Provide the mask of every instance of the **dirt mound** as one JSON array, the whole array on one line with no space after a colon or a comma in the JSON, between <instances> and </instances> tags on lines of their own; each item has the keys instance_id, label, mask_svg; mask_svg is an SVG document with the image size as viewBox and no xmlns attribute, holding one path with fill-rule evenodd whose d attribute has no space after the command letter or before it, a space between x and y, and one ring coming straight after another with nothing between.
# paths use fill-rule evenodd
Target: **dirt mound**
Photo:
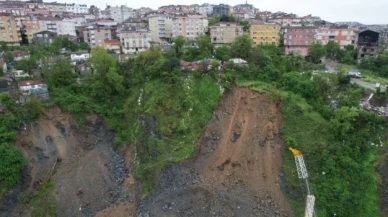
<instances>
[{"instance_id":1,"label":"dirt mound","mask_svg":"<svg viewBox=\"0 0 388 217\"><path fill-rule=\"evenodd\" d=\"M53 174L54 183L53 194L56 203L58 216L93 216L99 211L113 205L132 200L136 196L122 186L130 174L125 159L113 149L113 141L116 134L106 128L101 118L94 115L87 116L84 129L79 129L70 114L62 112L57 107L45 109L43 117L36 123L18 132L16 146L20 148L23 156L30 161L29 168L30 182L24 190L31 192L37 190L39 184L52 169L55 163L55 170ZM16 199L12 204L7 204L10 208L3 214L7 216L29 216L31 207L18 203Z\"/></svg>"},{"instance_id":2,"label":"dirt mound","mask_svg":"<svg viewBox=\"0 0 388 217\"><path fill-rule=\"evenodd\" d=\"M191 162L187 162L172 166L163 171L159 178L159 188L155 193L141 203L137 213L137 217L162 216L293 216L293 214L281 190L282 170L282 151L283 143L279 134L282 119L279 106L266 96L244 88L235 88L221 99L219 109L213 114L199 143L199 151L195 160Z\"/></svg>"}]
</instances>

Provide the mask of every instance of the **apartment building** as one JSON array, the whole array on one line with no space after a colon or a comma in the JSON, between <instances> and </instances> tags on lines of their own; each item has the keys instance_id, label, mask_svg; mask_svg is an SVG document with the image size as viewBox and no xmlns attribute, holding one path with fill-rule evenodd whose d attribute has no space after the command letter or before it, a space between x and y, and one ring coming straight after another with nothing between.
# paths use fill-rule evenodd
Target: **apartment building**
<instances>
[{"instance_id":1,"label":"apartment building","mask_svg":"<svg viewBox=\"0 0 388 217\"><path fill-rule=\"evenodd\" d=\"M120 54L121 51L120 40L116 39L112 39L112 40L107 39L105 40L104 41L104 48L108 50L114 51L115 53Z\"/></svg>"},{"instance_id":2,"label":"apartment building","mask_svg":"<svg viewBox=\"0 0 388 217\"><path fill-rule=\"evenodd\" d=\"M221 22L214 25L210 26L209 26L211 41L214 44L220 45L225 44L231 44L237 36L244 34L243 30L243 26L236 23L226 22Z\"/></svg>"},{"instance_id":3,"label":"apartment building","mask_svg":"<svg viewBox=\"0 0 388 217\"><path fill-rule=\"evenodd\" d=\"M26 35L27 35L28 42L31 43L33 38L34 34L40 31L41 31L40 26L40 24L38 18L34 16L26 16L21 18L20 19L21 23Z\"/></svg>"},{"instance_id":4,"label":"apartment building","mask_svg":"<svg viewBox=\"0 0 388 217\"><path fill-rule=\"evenodd\" d=\"M279 45L280 33L280 25L276 24L268 23L266 23L262 21L254 21L250 22L250 35L253 40L254 44L261 45L268 44L272 44L277 46Z\"/></svg>"},{"instance_id":5,"label":"apartment building","mask_svg":"<svg viewBox=\"0 0 388 217\"><path fill-rule=\"evenodd\" d=\"M48 10L49 10L52 16L59 15L61 15L65 10L66 12L66 5L64 3L50 2L48 3L44 3L44 7Z\"/></svg>"},{"instance_id":6,"label":"apartment building","mask_svg":"<svg viewBox=\"0 0 388 217\"><path fill-rule=\"evenodd\" d=\"M146 49L150 48L152 39L150 30L147 28L142 27L128 26L120 31L120 39L122 51L125 54L131 54L145 51Z\"/></svg>"},{"instance_id":7,"label":"apartment building","mask_svg":"<svg viewBox=\"0 0 388 217\"><path fill-rule=\"evenodd\" d=\"M15 16L24 16L26 15L25 8L25 2L13 2L11 3L6 1L4 2L0 2L0 13L10 13Z\"/></svg>"},{"instance_id":8,"label":"apartment building","mask_svg":"<svg viewBox=\"0 0 388 217\"><path fill-rule=\"evenodd\" d=\"M204 16L208 16L212 14L213 14L213 5L212 5L208 3L203 3L205 4L199 5L200 6L196 7L196 11L194 11Z\"/></svg>"},{"instance_id":9,"label":"apartment building","mask_svg":"<svg viewBox=\"0 0 388 217\"><path fill-rule=\"evenodd\" d=\"M207 18L201 15L195 14L183 14L179 15L175 15L172 19L172 37L174 38L180 35L187 39L194 39L198 37L199 35L204 34L208 29L208 22Z\"/></svg>"},{"instance_id":10,"label":"apartment building","mask_svg":"<svg viewBox=\"0 0 388 217\"><path fill-rule=\"evenodd\" d=\"M72 19L65 19L65 18L57 22L57 34L60 35L65 35L76 36L76 21Z\"/></svg>"},{"instance_id":11,"label":"apartment building","mask_svg":"<svg viewBox=\"0 0 388 217\"><path fill-rule=\"evenodd\" d=\"M88 7L86 6L88 5L82 4L74 4L76 3L68 4L66 2L65 7L66 12L70 12L80 14L87 14L89 11Z\"/></svg>"},{"instance_id":12,"label":"apartment building","mask_svg":"<svg viewBox=\"0 0 388 217\"><path fill-rule=\"evenodd\" d=\"M85 42L87 42L91 48L93 48L97 46L104 47L104 41L113 39L112 35L115 33L112 34L112 28L110 27L103 27L95 25L94 26L90 26L85 29L83 33Z\"/></svg>"},{"instance_id":13,"label":"apartment building","mask_svg":"<svg viewBox=\"0 0 388 217\"><path fill-rule=\"evenodd\" d=\"M27 4L26 5L25 10L26 15L49 15L50 13L50 11L44 6L43 2L35 2L29 1L25 3Z\"/></svg>"},{"instance_id":14,"label":"apartment building","mask_svg":"<svg viewBox=\"0 0 388 217\"><path fill-rule=\"evenodd\" d=\"M49 31L45 30L43 31L41 31L34 34L33 40L33 44L36 45L45 46L49 45L57 38L57 34L54 32Z\"/></svg>"},{"instance_id":15,"label":"apartment building","mask_svg":"<svg viewBox=\"0 0 388 217\"><path fill-rule=\"evenodd\" d=\"M267 22L274 23L281 25L281 27L291 26L301 24L303 19L296 16L297 15L291 14L287 14L289 15L274 16L267 19Z\"/></svg>"},{"instance_id":16,"label":"apartment building","mask_svg":"<svg viewBox=\"0 0 388 217\"><path fill-rule=\"evenodd\" d=\"M16 24L15 18L14 15L13 15L9 13L4 13L0 12L0 41L16 44L20 43L21 39L20 32Z\"/></svg>"},{"instance_id":17,"label":"apartment building","mask_svg":"<svg viewBox=\"0 0 388 217\"><path fill-rule=\"evenodd\" d=\"M317 27L313 26L289 26L284 28L284 39L285 53L288 54L292 53L299 54L304 56L308 56L308 51L310 46L315 40L316 35L317 31Z\"/></svg>"},{"instance_id":18,"label":"apartment building","mask_svg":"<svg viewBox=\"0 0 388 217\"><path fill-rule=\"evenodd\" d=\"M133 18L135 17L135 13L133 9L125 6L126 5L121 5L123 6L110 7L110 12L111 18L115 21L120 23L124 21L129 18Z\"/></svg>"},{"instance_id":19,"label":"apartment building","mask_svg":"<svg viewBox=\"0 0 388 217\"><path fill-rule=\"evenodd\" d=\"M320 27L317 31L317 38L316 36L317 41L320 41L323 45L327 44L330 41L335 41L343 48L348 45L355 45L356 41L357 31L356 29L351 29L346 26L342 27L330 26L332 27Z\"/></svg>"},{"instance_id":20,"label":"apartment building","mask_svg":"<svg viewBox=\"0 0 388 217\"><path fill-rule=\"evenodd\" d=\"M225 15L229 15L230 10L230 6L225 4L220 4L218 5L214 5L213 8L213 13L218 15L221 16Z\"/></svg>"},{"instance_id":21,"label":"apartment building","mask_svg":"<svg viewBox=\"0 0 388 217\"><path fill-rule=\"evenodd\" d=\"M163 41L170 40L172 37L172 16L166 13L158 13L148 16L149 28L151 31L151 38L153 42L155 42L159 43Z\"/></svg>"},{"instance_id":22,"label":"apartment building","mask_svg":"<svg viewBox=\"0 0 388 217\"><path fill-rule=\"evenodd\" d=\"M379 54L380 49L379 48L379 43L380 33L376 31L370 30L365 30L358 33L357 50L357 58L358 60L362 60L364 58L377 57Z\"/></svg>"}]
</instances>

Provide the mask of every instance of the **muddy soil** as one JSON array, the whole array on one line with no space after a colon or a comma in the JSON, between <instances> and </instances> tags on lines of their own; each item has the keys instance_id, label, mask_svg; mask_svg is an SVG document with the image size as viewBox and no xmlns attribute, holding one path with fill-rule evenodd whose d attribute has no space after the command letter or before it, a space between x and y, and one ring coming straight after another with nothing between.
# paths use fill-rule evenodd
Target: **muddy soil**
<instances>
[{"instance_id":1,"label":"muddy soil","mask_svg":"<svg viewBox=\"0 0 388 217\"><path fill-rule=\"evenodd\" d=\"M94 115L87 116L84 129L79 129L70 114L62 112L57 107L45 109L43 117L36 123L18 132L16 145L21 151L24 157L30 162L28 167L24 173L22 187L17 187L6 194L3 201L0 201L0 216L30 216L31 207L18 202L17 196L21 191L32 192L37 190L41 181L54 169L53 173L54 185L53 194L56 200L58 216L94 216L97 212L121 203L130 203L134 201L135 193L128 190L123 183L131 176L126 160L131 160L132 154L126 159L113 149L113 144L115 133L107 129L101 118Z\"/></svg>"},{"instance_id":2,"label":"muddy soil","mask_svg":"<svg viewBox=\"0 0 388 217\"><path fill-rule=\"evenodd\" d=\"M160 174L158 189L150 196L141 202L136 217L165 216L196 216L200 217L207 216L293 216L293 213L282 191L282 153L283 143L279 134L282 118L279 105L266 96L251 91L245 88L235 88L221 99L219 107L214 113L198 143L198 154L195 160L172 166L166 169Z\"/></svg>"}]
</instances>

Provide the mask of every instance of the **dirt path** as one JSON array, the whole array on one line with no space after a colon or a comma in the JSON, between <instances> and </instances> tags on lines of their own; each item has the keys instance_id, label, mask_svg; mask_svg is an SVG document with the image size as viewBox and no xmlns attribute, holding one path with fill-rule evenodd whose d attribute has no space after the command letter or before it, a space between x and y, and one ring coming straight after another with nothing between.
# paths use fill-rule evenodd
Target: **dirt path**
<instances>
[{"instance_id":1,"label":"dirt path","mask_svg":"<svg viewBox=\"0 0 388 217\"><path fill-rule=\"evenodd\" d=\"M77 129L71 115L53 107L45 110L44 116L35 124L25 130L21 129L18 134L16 145L21 151L25 158L29 160L29 175L31 180L26 190L30 192L36 191L41 181L57 161L53 177L54 181L53 195L56 203L58 216L68 217L81 216L93 216L99 211L123 202L128 203L135 198L135 193L129 191L123 184L130 175L126 160L134 156L130 156L126 159L112 148L115 133L106 128L101 118L94 115L87 116L84 129ZM31 206L18 203L17 198L3 216L30 216ZM9 196L17 197L17 194Z\"/></svg>"},{"instance_id":2,"label":"dirt path","mask_svg":"<svg viewBox=\"0 0 388 217\"><path fill-rule=\"evenodd\" d=\"M167 168L159 177L159 188L154 194L141 203L137 215L138 217L169 216L294 216L281 190L282 164L281 156L283 144L279 134L282 119L279 106L266 96L251 91L245 88L235 88L221 99L219 107L208 124L202 137L199 142L199 151L196 159L191 162L187 162Z\"/></svg>"}]
</instances>

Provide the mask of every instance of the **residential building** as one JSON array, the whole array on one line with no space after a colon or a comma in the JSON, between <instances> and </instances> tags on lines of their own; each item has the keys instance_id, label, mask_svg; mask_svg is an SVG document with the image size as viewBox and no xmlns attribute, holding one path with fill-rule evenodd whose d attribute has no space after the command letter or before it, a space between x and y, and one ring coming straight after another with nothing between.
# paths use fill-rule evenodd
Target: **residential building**
<instances>
[{"instance_id":1,"label":"residential building","mask_svg":"<svg viewBox=\"0 0 388 217\"><path fill-rule=\"evenodd\" d=\"M62 20L57 22L57 34L60 35L67 35L76 36L76 31L75 20L69 19L62 19Z\"/></svg>"},{"instance_id":2,"label":"residential building","mask_svg":"<svg viewBox=\"0 0 388 217\"><path fill-rule=\"evenodd\" d=\"M105 40L104 41L104 48L108 50L114 51L115 53L120 54L121 50L120 44L120 40L116 39L109 40L107 39Z\"/></svg>"},{"instance_id":3,"label":"residential building","mask_svg":"<svg viewBox=\"0 0 388 217\"><path fill-rule=\"evenodd\" d=\"M256 15L256 18L263 20L267 20L269 18L273 15L273 13L269 11L260 11L262 12L258 12Z\"/></svg>"},{"instance_id":4,"label":"residential building","mask_svg":"<svg viewBox=\"0 0 388 217\"><path fill-rule=\"evenodd\" d=\"M87 27L83 33L85 42L87 42L91 48L93 48L97 46L104 47L104 42L106 39L110 40L112 39L112 35L114 35L112 32L112 28L110 27L103 27L95 25L93 26L91 26Z\"/></svg>"},{"instance_id":5,"label":"residential building","mask_svg":"<svg viewBox=\"0 0 388 217\"><path fill-rule=\"evenodd\" d=\"M135 16L135 14L132 8L130 8L124 5L122 5L123 6L110 7L110 12L111 18L115 21L120 23L129 18L134 18Z\"/></svg>"},{"instance_id":6,"label":"residential building","mask_svg":"<svg viewBox=\"0 0 388 217\"><path fill-rule=\"evenodd\" d=\"M144 17L144 16L152 11L152 9L147 7L142 7L140 8L135 10L135 17L137 18Z\"/></svg>"},{"instance_id":7,"label":"residential building","mask_svg":"<svg viewBox=\"0 0 388 217\"><path fill-rule=\"evenodd\" d=\"M172 19L171 15L164 13L159 13L151 15L148 17L149 27L150 31L151 29L151 38L153 42L155 42L159 43L162 41L170 40L172 37Z\"/></svg>"},{"instance_id":8,"label":"residential building","mask_svg":"<svg viewBox=\"0 0 388 217\"><path fill-rule=\"evenodd\" d=\"M15 61L19 61L21 60L30 58L30 54L29 53L24 51L14 50L13 52L12 50L13 57L14 55L14 59Z\"/></svg>"},{"instance_id":9,"label":"residential building","mask_svg":"<svg viewBox=\"0 0 388 217\"><path fill-rule=\"evenodd\" d=\"M203 3L205 4L200 5L195 9L198 11L194 11L204 16L208 16L212 14L213 14L213 5L212 5L208 3Z\"/></svg>"},{"instance_id":10,"label":"residential building","mask_svg":"<svg viewBox=\"0 0 388 217\"><path fill-rule=\"evenodd\" d=\"M87 21L85 17L85 15L81 14L74 14L72 15L68 15L64 16L64 19L71 20L75 21L74 22L75 27L79 26L83 26L87 25Z\"/></svg>"},{"instance_id":11,"label":"residential building","mask_svg":"<svg viewBox=\"0 0 388 217\"><path fill-rule=\"evenodd\" d=\"M267 19L267 22L272 23L276 23L280 25L281 25L281 27L291 26L296 25L300 25L302 22L302 18L297 17L295 14L286 14L276 15L276 14L271 17Z\"/></svg>"},{"instance_id":12,"label":"residential building","mask_svg":"<svg viewBox=\"0 0 388 217\"><path fill-rule=\"evenodd\" d=\"M47 86L43 81L33 80L29 80L25 81L20 81L18 85L19 86L19 90L21 94L20 100L22 103L27 101L27 97L30 96L37 97L39 100L44 101L49 100L49 95L48 91Z\"/></svg>"},{"instance_id":13,"label":"residential building","mask_svg":"<svg viewBox=\"0 0 388 217\"><path fill-rule=\"evenodd\" d=\"M6 1L4 2L0 2L0 13L9 13L15 16L25 16L26 14L26 8L25 10L26 5L25 2L10 2Z\"/></svg>"},{"instance_id":14,"label":"residential building","mask_svg":"<svg viewBox=\"0 0 388 217\"><path fill-rule=\"evenodd\" d=\"M310 13L309 15L302 17L301 16L302 22L307 23L312 23L321 21L321 18L317 16L312 16Z\"/></svg>"},{"instance_id":15,"label":"residential building","mask_svg":"<svg viewBox=\"0 0 388 217\"><path fill-rule=\"evenodd\" d=\"M6 62L5 61L1 59L0 62L0 67L3 71L5 73L6 72L8 68Z\"/></svg>"},{"instance_id":16,"label":"residential building","mask_svg":"<svg viewBox=\"0 0 388 217\"><path fill-rule=\"evenodd\" d=\"M334 41L336 42L343 48L348 45L355 45L356 41L356 29L350 29L346 26L341 26L339 27L333 26L329 27L322 27L318 28L316 40L319 41L324 45L325 45L330 41Z\"/></svg>"},{"instance_id":17,"label":"residential building","mask_svg":"<svg viewBox=\"0 0 388 217\"><path fill-rule=\"evenodd\" d=\"M48 10L49 10L52 16L59 15L61 15L65 10L66 12L66 5L64 3L50 2L52 3L47 2L49 3L44 3L44 7Z\"/></svg>"},{"instance_id":18,"label":"residential building","mask_svg":"<svg viewBox=\"0 0 388 217\"><path fill-rule=\"evenodd\" d=\"M180 35L187 39L194 39L198 37L199 35L204 34L208 29L208 19L205 17L201 15L195 14L183 14L179 15L175 15L172 19L172 37L174 38Z\"/></svg>"},{"instance_id":19,"label":"residential building","mask_svg":"<svg viewBox=\"0 0 388 217\"><path fill-rule=\"evenodd\" d=\"M44 6L43 2L39 2L27 1L25 7L25 14L28 15L49 15L50 13L50 11Z\"/></svg>"},{"instance_id":20,"label":"residential building","mask_svg":"<svg viewBox=\"0 0 388 217\"><path fill-rule=\"evenodd\" d=\"M4 13L0 12L0 41L2 41L13 44L19 44L21 40L20 32L18 27L17 27L14 15L13 15L9 13Z\"/></svg>"},{"instance_id":21,"label":"residential building","mask_svg":"<svg viewBox=\"0 0 388 217\"><path fill-rule=\"evenodd\" d=\"M253 40L254 44L261 45L268 44L272 44L277 46L279 45L280 35L280 25L276 24L268 23L266 23L262 21L254 21L250 22L250 35Z\"/></svg>"},{"instance_id":22,"label":"residential building","mask_svg":"<svg viewBox=\"0 0 388 217\"><path fill-rule=\"evenodd\" d=\"M26 16L22 18L21 21L23 28L24 29L27 36L28 42L31 43L32 41L33 35L37 32L41 31L40 26L40 24L38 18L35 16Z\"/></svg>"},{"instance_id":23,"label":"residential building","mask_svg":"<svg viewBox=\"0 0 388 217\"><path fill-rule=\"evenodd\" d=\"M39 19L40 30L42 31L47 30L52 32L56 32L57 34L57 23L61 21L61 19L57 17L41 17L37 18Z\"/></svg>"},{"instance_id":24,"label":"residential building","mask_svg":"<svg viewBox=\"0 0 388 217\"><path fill-rule=\"evenodd\" d=\"M248 13L252 15L256 14L257 9L252 5L245 3L247 4L240 4L233 7L233 12L244 12Z\"/></svg>"},{"instance_id":25,"label":"residential building","mask_svg":"<svg viewBox=\"0 0 388 217\"><path fill-rule=\"evenodd\" d=\"M288 54L292 53L299 54L304 56L308 56L308 51L310 46L315 40L316 35L317 31L317 27L313 26L289 26L284 28L284 39L285 53Z\"/></svg>"},{"instance_id":26,"label":"residential building","mask_svg":"<svg viewBox=\"0 0 388 217\"><path fill-rule=\"evenodd\" d=\"M65 5L67 13L68 12L70 12L78 14L87 14L89 11L88 7L86 6L88 5L82 4L74 4L76 3L68 4L66 3Z\"/></svg>"},{"instance_id":27,"label":"residential building","mask_svg":"<svg viewBox=\"0 0 388 217\"><path fill-rule=\"evenodd\" d=\"M130 26L125 28L120 31L120 39L122 51L125 54L129 54L141 52L151 47L151 43L150 43L152 39L150 30L147 28Z\"/></svg>"},{"instance_id":28,"label":"residential building","mask_svg":"<svg viewBox=\"0 0 388 217\"><path fill-rule=\"evenodd\" d=\"M214 25L210 26L209 25L211 42L214 44L231 44L237 36L244 34L243 30L243 26L236 23L225 22L221 22Z\"/></svg>"},{"instance_id":29,"label":"residential building","mask_svg":"<svg viewBox=\"0 0 388 217\"><path fill-rule=\"evenodd\" d=\"M216 14L220 16L227 15L229 15L230 7L229 5L224 4L221 4L217 5L213 5L213 14Z\"/></svg>"},{"instance_id":30,"label":"residential building","mask_svg":"<svg viewBox=\"0 0 388 217\"><path fill-rule=\"evenodd\" d=\"M43 46L49 45L54 41L57 36L56 32L53 32L45 30L43 31L41 31L34 34L33 40L33 44L36 45L45 45Z\"/></svg>"},{"instance_id":31,"label":"residential building","mask_svg":"<svg viewBox=\"0 0 388 217\"><path fill-rule=\"evenodd\" d=\"M90 6L89 10L89 14L91 14L95 16L95 19L99 19L100 9L97 7L93 5L91 6Z\"/></svg>"},{"instance_id":32,"label":"residential building","mask_svg":"<svg viewBox=\"0 0 388 217\"><path fill-rule=\"evenodd\" d=\"M365 30L359 33L358 32L357 51L357 58L360 60L364 58L373 57L377 57L379 54L379 41L380 33L376 31L370 30Z\"/></svg>"}]
</instances>

